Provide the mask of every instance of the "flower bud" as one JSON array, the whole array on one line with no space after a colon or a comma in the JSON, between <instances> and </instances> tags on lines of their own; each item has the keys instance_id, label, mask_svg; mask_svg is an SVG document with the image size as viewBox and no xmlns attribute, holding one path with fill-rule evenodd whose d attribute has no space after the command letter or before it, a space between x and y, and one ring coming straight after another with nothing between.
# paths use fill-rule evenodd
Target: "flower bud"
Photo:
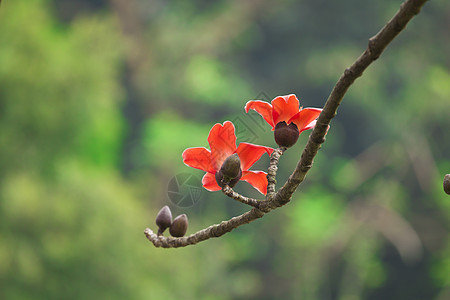
<instances>
[{"instance_id":1,"label":"flower bud","mask_svg":"<svg viewBox=\"0 0 450 300\"><path fill-rule=\"evenodd\" d=\"M444 177L443 186L445 192L450 195L450 174L446 174Z\"/></svg>"},{"instance_id":2,"label":"flower bud","mask_svg":"<svg viewBox=\"0 0 450 300\"><path fill-rule=\"evenodd\" d=\"M230 187L234 187L240 179L242 175L241 164L240 159L237 153L235 153L227 158L223 163L220 170L215 174L216 180L219 186L223 187L224 184L228 184Z\"/></svg>"},{"instance_id":3,"label":"flower bud","mask_svg":"<svg viewBox=\"0 0 450 300\"><path fill-rule=\"evenodd\" d=\"M224 184L228 184L229 187L234 187L239 181L242 176L242 170L239 170L239 175L234 178L228 181L225 181L224 178L222 171L223 170L219 170L215 175L216 181L220 187L223 187Z\"/></svg>"},{"instance_id":4,"label":"flower bud","mask_svg":"<svg viewBox=\"0 0 450 300\"><path fill-rule=\"evenodd\" d=\"M166 229L171 226L172 220L172 214L170 208L166 205L161 209L157 215L156 220L156 224L159 228L158 233L158 235L162 234L165 230Z\"/></svg>"},{"instance_id":5,"label":"flower bud","mask_svg":"<svg viewBox=\"0 0 450 300\"><path fill-rule=\"evenodd\" d=\"M296 125L297 124L291 123L288 125L284 121L276 124L274 131L274 135L276 143L281 147L285 147L288 148L294 145L297 141L299 137L299 131Z\"/></svg>"},{"instance_id":6,"label":"flower bud","mask_svg":"<svg viewBox=\"0 0 450 300\"><path fill-rule=\"evenodd\" d=\"M185 213L181 215L177 216L173 221L169 229L170 234L174 237L183 237L185 234L187 230L188 226L188 219Z\"/></svg>"},{"instance_id":7,"label":"flower bud","mask_svg":"<svg viewBox=\"0 0 450 300\"><path fill-rule=\"evenodd\" d=\"M240 159L237 153L234 153L234 154L230 156L226 159L222 165L220 170L222 173L224 182L227 182L237 177L241 171L241 167L240 169L241 164Z\"/></svg>"}]
</instances>

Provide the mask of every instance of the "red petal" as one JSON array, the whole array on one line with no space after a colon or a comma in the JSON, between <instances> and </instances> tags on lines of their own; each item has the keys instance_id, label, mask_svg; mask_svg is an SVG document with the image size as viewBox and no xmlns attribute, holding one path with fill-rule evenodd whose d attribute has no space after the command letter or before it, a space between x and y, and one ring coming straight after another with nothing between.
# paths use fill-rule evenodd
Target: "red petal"
<instances>
[{"instance_id":1,"label":"red petal","mask_svg":"<svg viewBox=\"0 0 450 300\"><path fill-rule=\"evenodd\" d=\"M241 168L243 171L247 171L264 153L268 153L269 157L271 155L274 150L273 148L246 143L240 143L236 151L241 161Z\"/></svg>"},{"instance_id":2,"label":"red petal","mask_svg":"<svg viewBox=\"0 0 450 300\"><path fill-rule=\"evenodd\" d=\"M249 183L261 193L265 195L266 195L267 191L267 186L268 184L266 176L268 174L262 171L243 171L243 175L240 179L246 181Z\"/></svg>"},{"instance_id":3,"label":"red petal","mask_svg":"<svg viewBox=\"0 0 450 300\"><path fill-rule=\"evenodd\" d=\"M208 142L210 146L211 150L211 159L214 170L219 170L223 162L226 158L234 153L236 149L236 142L235 129L234 125L230 121L226 121L222 126L219 122L212 127L208 137Z\"/></svg>"},{"instance_id":4,"label":"red petal","mask_svg":"<svg viewBox=\"0 0 450 300\"><path fill-rule=\"evenodd\" d=\"M291 94L286 96L279 96L272 100L273 114L273 121L275 126L279 122L285 121L287 124L290 118L291 118L299 112L299 105L300 105L299 101L295 95Z\"/></svg>"},{"instance_id":5,"label":"red petal","mask_svg":"<svg viewBox=\"0 0 450 300\"><path fill-rule=\"evenodd\" d=\"M313 108L307 108L303 109L289 120L289 124L290 123L292 122L296 124L300 132L314 127L315 123L313 125L312 123L319 115L322 110L323 109ZM311 127L308 125L312 124L312 126Z\"/></svg>"},{"instance_id":6,"label":"red petal","mask_svg":"<svg viewBox=\"0 0 450 300\"><path fill-rule=\"evenodd\" d=\"M301 130L298 132L301 133L303 131L311 129L315 127L317 120L315 120Z\"/></svg>"},{"instance_id":7,"label":"red petal","mask_svg":"<svg viewBox=\"0 0 450 300\"><path fill-rule=\"evenodd\" d=\"M209 172L205 174L202 179L202 183L204 188L210 191L216 191L221 190L221 187L218 185L214 174Z\"/></svg>"},{"instance_id":8,"label":"red petal","mask_svg":"<svg viewBox=\"0 0 450 300\"><path fill-rule=\"evenodd\" d=\"M300 130L300 134L302 131L311 129L315 127L317 120L315 120L312 122L301 131ZM328 133L329 128L330 130L330 125L328 125L326 133Z\"/></svg>"},{"instance_id":9,"label":"red petal","mask_svg":"<svg viewBox=\"0 0 450 300\"><path fill-rule=\"evenodd\" d=\"M254 110L258 113L264 118L266 122L274 128L274 125L272 117L272 105L264 101L256 100L252 100L254 101L248 101L245 106L245 110L247 114L250 109Z\"/></svg>"},{"instance_id":10,"label":"red petal","mask_svg":"<svg viewBox=\"0 0 450 300\"><path fill-rule=\"evenodd\" d=\"M211 152L207 149L203 147L196 147L194 148L189 148L187 149L182 153L183 161L186 165L195 168L208 172L212 172L214 173L215 171L211 163Z\"/></svg>"}]
</instances>

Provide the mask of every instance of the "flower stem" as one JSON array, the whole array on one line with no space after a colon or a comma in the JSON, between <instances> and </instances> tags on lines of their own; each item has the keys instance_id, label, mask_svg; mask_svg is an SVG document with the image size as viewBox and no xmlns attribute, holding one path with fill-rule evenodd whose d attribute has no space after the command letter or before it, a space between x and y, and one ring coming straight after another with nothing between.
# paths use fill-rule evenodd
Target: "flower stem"
<instances>
[{"instance_id":1,"label":"flower stem","mask_svg":"<svg viewBox=\"0 0 450 300\"><path fill-rule=\"evenodd\" d=\"M270 158L270 161L268 169L267 180L268 180L267 193L266 199L270 201L273 197L275 193L276 189L276 174L278 169L277 165L281 156L287 149L286 147L280 147L276 149L275 149Z\"/></svg>"}]
</instances>

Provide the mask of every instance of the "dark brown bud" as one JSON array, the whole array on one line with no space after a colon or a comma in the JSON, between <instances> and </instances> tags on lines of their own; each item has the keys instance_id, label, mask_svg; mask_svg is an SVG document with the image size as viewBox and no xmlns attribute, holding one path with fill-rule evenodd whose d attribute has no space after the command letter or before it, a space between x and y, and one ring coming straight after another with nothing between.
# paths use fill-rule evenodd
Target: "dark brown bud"
<instances>
[{"instance_id":1,"label":"dark brown bud","mask_svg":"<svg viewBox=\"0 0 450 300\"><path fill-rule=\"evenodd\" d=\"M232 179L227 182L224 180L223 179L223 175L221 170L219 170L215 175L216 181L220 187L223 187L224 184L228 184L228 186L233 187L237 184L242 176L242 170L240 170L238 176Z\"/></svg>"},{"instance_id":2,"label":"dark brown bud","mask_svg":"<svg viewBox=\"0 0 450 300\"><path fill-rule=\"evenodd\" d=\"M297 141L299 137L299 131L296 125L297 124L291 123L288 125L284 121L276 124L274 132L275 141L280 147L284 147L288 148L294 145Z\"/></svg>"},{"instance_id":3,"label":"dark brown bud","mask_svg":"<svg viewBox=\"0 0 450 300\"><path fill-rule=\"evenodd\" d=\"M170 234L174 237L183 237L186 233L188 226L188 219L185 213L181 215L177 216L173 221L169 229Z\"/></svg>"},{"instance_id":4,"label":"dark brown bud","mask_svg":"<svg viewBox=\"0 0 450 300\"><path fill-rule=\"evenodd\" d=\"M443 186L445 192L450 195L450 174L446 174L444 177Z\"/></svg>"},{"instance_id":5,"label":"dark brown bud","mask_svg":"<svg viewBox=\"0 0 450 300\"><path fill-rule=\"evenodd\" d=\"M234 153L225 160L222 165L220 170L222 173L224 182L227 182L237 177L241 171L241 167L240 169L241 164L240 159L237 153Z\"/></svg>"},{"instance_id":6,"label":"dark brown bud","mask_svg":"<svg viewBox=\"0 0 450 300\"><path fill-rule=\"evenodd\" d=\"M172 222L172 214L170 208L166 205L161 209L157 215L156 220L156 224L159 228L158 233L158 235L161 235L165 230L171 226Z\"/></svg>"},{"instance_id":7,"label":"dark brown bud","mask_svg":"<svg viewBox=\"0 0 450 300\"><path fill-rule=\"evenodd\" d=\"M235 153L227 158L223 163L220 170L215 174L216 180L219 186L223 187L224 184L228 184L230 187L234 187L240 179L242 175L241 164L240 159L237 153Z\"/></svg>"}]
</instances>

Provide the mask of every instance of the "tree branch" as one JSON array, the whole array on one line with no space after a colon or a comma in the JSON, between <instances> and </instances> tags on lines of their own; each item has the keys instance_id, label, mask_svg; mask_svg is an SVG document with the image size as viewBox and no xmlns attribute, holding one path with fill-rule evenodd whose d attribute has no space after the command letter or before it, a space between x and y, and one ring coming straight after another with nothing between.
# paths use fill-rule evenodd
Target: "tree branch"
<instances>
[{"instance_id":1,"label":"tree branch","mask_svg":"<svg viewBox=\"0 0 450 300\"><path fill-rule=\"evenodd\" d=\"M421 8L428 0L407 0L401 4L399 11L394 16L376 35L369 39L368 47L365 51L350 67L346 69L337 82L326 102L324 107L310 136L296 168L283 187L279 190L275 196L275 200L281 202L289 201L295 191L299 185L304 179L307 173L313 164L313 160L325 139L328 127L332 119L336 114L339 106L348 89L358 77L360 77L367 67L380 56L383 51L392 40L405 28L407 24L415 15L419 13Z\"/></svg>"},{"instance_id":2,"label":"tree branch","mask_svg":"<svg viewBox=\"0 0 450 300\"><path fill-rule=\"evenodd\" d=\"M254 208L240 216L234 217L227 221L224 221L219 224L212 225L186 237L176 238L171 237L157 236L150 228L146 228L144 232L148 240L152 242L155 247L172 248L183 247L196 244L207 239L219 237L244 224L249 223L263 216L264 212Z\"/></svg>"},{"instance_id":3,"label":"tree branch","mask_svg":"<svg viewBox=\"0 0 450 300\"><path fill-rule=\"evenodd\" d=\"M404 29L406 25L420 10L427 0L406 0L395 15L374 37L370 38L368 47L362 55L348 68L343 73L334 87L326 102L324 107L310 136L296 168L282 188L272 196L275 191L275 178L278 160L282 153L281 148L277 149L271 157L268 173L268 193L267 200L260 201L242 196L226 186L223 190L225 194L236 200L250 205L254 204L258 206L241 215L199 231L187 237L176 238L170 237L158 236L148 227L144 232L146 236L156 247L173 248L193 245L208 239L221 236L240 226L251 222L262 217L273 209L283 206L289 202L293 194L312 166L313 160L325 139L328 127L348 89L370 64L378 58L390 42Z\"/></svg>"}]
</instances>

